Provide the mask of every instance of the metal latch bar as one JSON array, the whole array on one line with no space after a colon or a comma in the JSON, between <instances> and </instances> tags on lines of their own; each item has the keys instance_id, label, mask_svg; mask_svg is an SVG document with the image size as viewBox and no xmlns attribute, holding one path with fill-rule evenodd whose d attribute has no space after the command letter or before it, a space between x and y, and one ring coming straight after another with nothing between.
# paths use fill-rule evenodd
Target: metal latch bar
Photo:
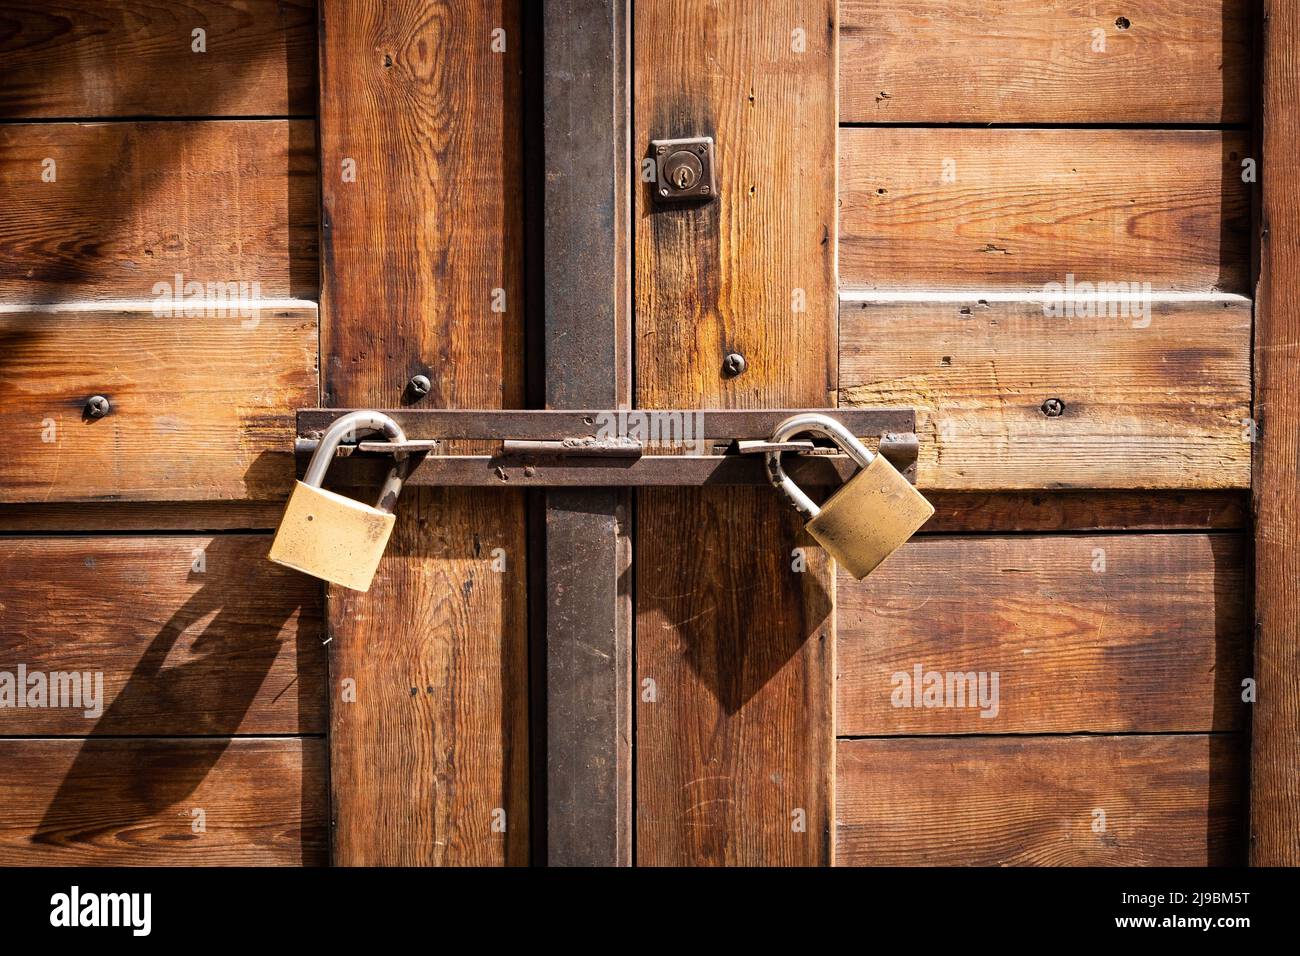
<instances>
[{"instance_id":1,"label":"metal latch bar","mask_svg":"<svg viewBox=\"0 0 1300 956\"><path fill-rule=\"evenodd\" d=\"M389 412L408 433L408 441L400 445L368 440L351 447L329 473L341 485L364 485L373 482L394 450L410 454L413 460L406 484L444 486L615 487L694 486L711 484L766 485L762 454L768 450L770 433L794 410L583 411L517 410L406 410ZM913 431L914 413L911 409L834 409L824 410L870 444L913 482L920 443ZM809 440L782 442L782 450L792 452L789 473L805 486L838 485L852 475L857 466L846 456ZM300 438L295 445L300 456L307 456L316 446L315 434L347 410L313 410L299 411ZM439 455L440 440L498 440L501 447L491 455ZM569 429L584 429L592 434L577 434Z\"/></svg>"}]
</instances>

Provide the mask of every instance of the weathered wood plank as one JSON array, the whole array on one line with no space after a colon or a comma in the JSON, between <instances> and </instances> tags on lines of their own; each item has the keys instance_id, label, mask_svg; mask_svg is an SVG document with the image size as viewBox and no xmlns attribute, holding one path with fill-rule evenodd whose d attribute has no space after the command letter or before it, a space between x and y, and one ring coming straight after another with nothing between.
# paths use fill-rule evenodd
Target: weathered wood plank
<instances>
[{"instance_id":1,"label":"weathered wood plank","mask_svg":"<svg viewBox=\"0 0 1300 956\"><path fill-rule=\"evenodd\" d=\"M59 0L8 0L0 27L0 57L6 65L5 82L0 88L0 118L89 118L129 116L262 116L315 113L315 2L309 0Z\"/></svg>"},{"instance_id":2,"label":"weathered wood plank","mask_svg":"<svg viewBox=\"0 0 1300 956\"><path fill-rule=\"evenodd\" d=\"M831 770L827 764L832 737L834 590L831 562L800 533L802 521L790 507L772 508L770 488L641 490L636 525L638 862L644 865L828 864ZM796 547L803 547L807 567L797 571Z\"/></svg>"},{"instance_id":3,"label":"weathered wood plank","mask_svg":"<svg viewBox=\"0 0 1300 956\"><path fill-rule=\"evenodd\" d=\"M141 309L79 308L0 308L0 427L11 441L0 461L0 498L10 502L50 502L113 498L139 501L279 498L293 485L294 410L314 402L317 392L317 314L312 302L253 303L245 314L209 309L207 314L158 314ZM95 420L85 416L85 403L94 394L109 398L109 415Z\"/></svg>"},{"instance_id":4,"label":"weathered wood plank","mask_svg":"<svg viewBox=\"0 0 1300 956\"><path fill-rule=\"evenodd\" d=\"M837 733L848 737L905 734L1216 731L1239 730L1248 724L1248 706L1242 702L1242 680L1250 676L1246 539L1238 535L1205 534L917 538L861 583L841 571L837 591Z\"/></svg>"},{"instance_id":5,"label":"weathered wood plank","mask_svg":"<svg viewBox=\"0 0 1300 956\"><path fill-rule=\"evenodd\" d=\"M1250 118L1254 21L1252 0L1131 0L1112 9L1082 0L1044 0L1028 5L1020 0L843 0L841 7L841 122L940 122L1155 124L1160 123L1239 123Z\"/></svg>"},{"instance_id":6,"label":"weathered wood plank","mask_svg":"<svg viewBox=\"0 0 1300 956\"><path fill-rule=\"evenodd\" d=\"M270 535L222 535L218 536L0 538L0 670L15 679L20 665L44 684L51 672L76 673L81 690L78 706L46 685L43 707L18 706L16 692L35 702L32 689L17 683L7 689L0 673L0 735L203 735L323 733L325 728L325 670L321 586L314 580L265 561Z\"/></svg>"},{"instance_id":7,"label":"weathered wood plank","mask_svg":"<svg viewBox=\"0 0 1300 956\"><path fill-rule=\"evenodd\" d=\"M705 5L685 0L661 0L634 5L634 152L644 157L651 139L711 135L716 142L719 200L697 207L656 208L648 184L636 195L636 405L647 408L825 406L835 385L835 72L836 4L831 0ZM797 516L767 490L702 489L641 492L637 517L637 860L644 864L827 864L831 856L833 582L828 564L813 548L805 573L792 572L791 550L799 544ZM723 360L731 351L745 356L748 369L736 378L723 377ZM646 698L646 680L658 687L653 703Z\"/></svg>"},{"instance_id":8,"label":"weathered wood plank","mask_svg":"<svg viewBox=\"0 0 1300 956\"><path fill-rule=\"evenodd\" d=\"M413 373L428 374L434 383L425 407L518 407L523 401L523 343L519 4L513 0L474 4L379 0L325 0L321 6L321 131L323 206L322 368L325 405L395 407ZM328 612L331 637L331 778L335 862L342 864L522 864L529 859L527 622L523 495L518 492L411 489L399 501L396 531L368 594L331 589ZM355 681L355 701L343 699L344 681Z\"/></svg>"},{"instance_id":9,"label":"weathered wood plank","mask_svg":"<svg viewBox=\"0 0 1300 956\"><path fill-rule=\"evenodd\" d=\"M1297 463L1300 459L1300 378L1295 356L1300 333L1300 115L1300 9L1294 4L1266 0L1265 9L1268 16L1265 45L1263 146L1266 174L1263 193L1261 259L1255 351L1255 415L1260 426L1253 481L1255 528L1255 658L1259 692L1252 727L1251 864L1262 866L1300 866L1300 688L1300 503L1297 499Z\"/></svg>"},{"instance_id":10,"label":"weathered wood plank","mask_svg":"<svg viewBox=\"0 0 1300 956\"><path fill-rule=\"evenodd\" d=\"M838 865L1021 865L1174 866L1239 865L1244 861L1241 833L1244 826L1245 746L1239 734L1099 737L983 737L846 740L838 742L837 857Z\"/></svg>"},{"instance_id":11,"label":"weathered wood plank","mask_svg":"<svg viewBox=\"0 0 1300 956\"><path fill-rule=\"evenodd\" d=\"M1081 492L943 492L926 494L937 511L922 532L957 532L1147 531L1174 530L1241 530L1249 526L1249 493L1242 491L1155 492L1114 490Z\"/></svg>"},{"instance_id":12,"label":"weathered wood plank","mask_svg":"<svg viewBox=\"0 0 1300 956\"><path fill-rule=\"evenodd\" d=\"M920 302L856 293L841 299L841 405L915 407L921 444L916 481L924 489L989 490L1058 488L1177 489L1250 487L1249 444L1251 301L1243 297L1188 301L1108 299L1017 300L974 294ZM1055 398L1064 410L1053 417L1044 404Z\"/></svg>"},{"instance_id":13,"label":"weathered wood plank","mask_svg":"<svg viewBox=\"0 0 1300 956\"><path fill-rule=\"evenodd\" d=\"M325 865L326 858L325 742L319 738L109 739L0 739L0 865L37 866L67 865L94 866Z\"/></svg>"},{"instance_id":14,"label":"weathered wood plank","mask_svg":"<svg viewBox=\"0 0 1300 956\"><path fill-rule=\"evenodd\" d=\"M1062 130L869 128L840 131L840 274L844 284L879 289L1038 289L1073 275L1077 281L1149 283L1154 290L1247 292L1250 209L1241 164L1248 156L1244 133L1207 130Z\"/></svg>"},{"instance_id":15,"label":"weathered wood plank","mask_svg":"<svg viewBox=\"0 0 1300 956\"><path fill-rule=\"evenodd\" d=\"M41 303L95 299L155 300L175 293L179 273L187 283L243 283L245 297L315 299L317 288L317 172L313 121L265 121L14 124L0 127L0 189L7 200L0 207L0 302Z\"/></svg>"}]
</instances>

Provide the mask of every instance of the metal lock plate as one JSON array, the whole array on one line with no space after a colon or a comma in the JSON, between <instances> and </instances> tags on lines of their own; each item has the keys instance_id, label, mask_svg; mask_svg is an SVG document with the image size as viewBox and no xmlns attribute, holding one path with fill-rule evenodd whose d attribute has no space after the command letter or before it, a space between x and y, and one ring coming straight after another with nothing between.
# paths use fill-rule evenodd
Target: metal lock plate
<instances>
[{"instance_id":1,"label":"metal lock plate","mask_svg":"<svg viewBox=\"0 0 1300 956\"><path fill-rule=\"evenodd\" d=\"M339 585L360 591L368 590L395 524L395 516L359 501L299 481L295 485L268 556L272 561Z\"/></svg>"},{"instance_id":2,"label":"metal lock plate","mask_svg":"<svg viewBox=\"0 0 1300 956\"><path fill-rule=\"evenodd\" d=\"M842 565L858 580L863 579L891 554L905 543L934 514L934 508L884 456L876 455L868 466L856 474L821 507L820 512L807 523L806 530Z\"/></svg>"},{"instance_id":3,"label":"metal lock plate","mask_svg":"<svg viewBox=\"0 0 1300 956\"><path fill-rule=\"evenodd\" d=\"M670 202L685 200L709 201L717 195L714 173L714 145L711 136L682 139L651 140L651 152L655 162L656 179L654 185L654 194L657 201Z\"/></svg>"}]
</instances>

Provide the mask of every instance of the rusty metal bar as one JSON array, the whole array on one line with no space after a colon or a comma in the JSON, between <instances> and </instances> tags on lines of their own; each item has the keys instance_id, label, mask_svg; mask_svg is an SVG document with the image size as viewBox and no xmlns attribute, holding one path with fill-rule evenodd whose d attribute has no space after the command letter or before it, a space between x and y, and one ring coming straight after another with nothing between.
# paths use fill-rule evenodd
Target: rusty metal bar
<instances>
[{"instance_id":1,"label":"rusty metal bar","mask_svg":"<svg viewBox=\"0 0 1300 956\"><path fill-rule=\"evenodd\" d=\"M543 240L541 277L544 401L548 408L628 405L631 393L630 92L630 0L546 0L542 6L543 88ZM545 768L535 779L545 791L533 797L545 803L544 855L548 866L626 866L632 863L632 650L630 492L585 484L581 487L549 488L541 497L544 566L532 577L534 634L545 639L534 686L545 699L535 711L544 722ZM518 441L551 443L597 435L587 426L553 434L516 434L506 429L494 436Z\"/></svg>"},{"instance_id":2,"label":"rusty metal bar","mask_svg":"<svg viewBox=\"0 0 1300 956\"><path fill-rule=\"evenodd\" d=\"M857 437L871 439L886 433L906 433L915 431L915 412L909 408L759 409L755 410L699 409L646 411L635 409L540 410L408 409L382 410L395 420L411 440L535 440L562 441L569 438L600 437L601 431L637 438L639 433L652 432L668 437L668 443L684 444L695 439L711 442L768 439L781 421L795 414L816 410L841 422ZM303 409L297 415L298 436L317 439L336 418L348 413L351 409ZM675 429L690 429L684 441Z\"/></svg>"}]
</instances>

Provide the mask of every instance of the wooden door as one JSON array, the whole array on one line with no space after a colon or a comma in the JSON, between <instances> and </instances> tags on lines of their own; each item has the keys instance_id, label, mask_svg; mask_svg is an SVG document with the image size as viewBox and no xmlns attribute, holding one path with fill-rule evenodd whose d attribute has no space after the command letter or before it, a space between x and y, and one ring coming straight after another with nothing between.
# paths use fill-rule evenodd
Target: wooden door
<instances>
[{"instance_id":1,"label":"wooden door","mask_svg":"<svg viewBox=\"0 0 1300 956\"><path fill-rule=\"evenodd\" d=\"M41 3L9 2L0 42L0 421L10 442L0 476L0 864L544 865L1223 864L1300 862L1294 602L1295 446L1291 312L1296 15L1277 2L1133 0L1116 10L1071 0L546 0L219 0L184 5L70 2L56 30ZM929 526L862 583L837 570L770 488L557 489L409 487L372 591L327 589L264 560L294 472L295 411L316 406L392 409L913 409L919 442L918 487L938 508ZM644 174L652 139L712 136L718 183L712 202L661 204Z\"/></svg>"},{"instance_id":2,"label":"wooden door","mask_svg":"<svg viewBox=\"0 0 1300 956\"><path fill-rule=\"evenodd\" d=\"M663 136L714 135L718 147L719 201L693 210L658 208L643 189L636 209L636 402L648 406L858 405L914 407L922 452L916 481L940 510L926 529L863 583L822 561L792 562L799 522L769 495L686 489L638 498L635 678L659 690L636 709L637 862L652 864L1221 864L1245 862L1251 684L1252 206L1257 190L1253 58L1259 11L1250 3L1130 4L1119 17L1090 4L940 3L874 0L777 4L663 2L636 3L633 156ZM748 369L733 379L720 371L727 352L743 353Z\"/></svg>"}]
</instances>

